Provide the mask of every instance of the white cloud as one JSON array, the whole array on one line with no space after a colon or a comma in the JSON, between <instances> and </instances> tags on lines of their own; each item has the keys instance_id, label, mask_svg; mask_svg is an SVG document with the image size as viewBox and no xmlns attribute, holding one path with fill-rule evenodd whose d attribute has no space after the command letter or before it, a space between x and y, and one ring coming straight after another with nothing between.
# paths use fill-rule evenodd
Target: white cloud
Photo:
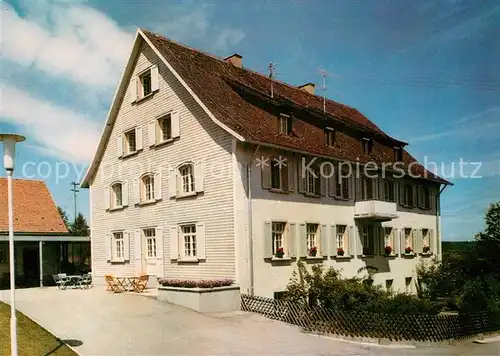
<instances>
[{"instance_id":1,"label":"white cloud","mask_svg":"<svg viewBox=\"0 0 500 356\"><path fill-rule=\"evenodd\" d=\"M2 13L0 17L2 32L9 36L2 36L0 42L0 49L1 59L15 62L28 67L32 67L47 73L88 86L107 87L115 85L124 65L131 47L133 35L123 30L112 20L101 13L87 6L71 3L46 3L44 16L34 15L35 21L30 17L31 11L26 18L21 17L12 7L6 4L2 4Z\"/></svg>"},{"instance_id":2,"label":"white cloud","mask_svg":"<svg viewBox=\"0 0 500 356\"><path fill-rule=\"evenodd\" d=\"M217 37L215 41L215 48L221 50L225 50L238 43L243 39L245 35L244 32L238 29L227 29L222 31Z\"/></svg>"},{"instance_id":3,"label":"white cloud","mask_svg":"<svg viewBox=\"0 0 500 356\"><path fill-rule=\"evenodd\" d=\"M1 87L1 95L0 121L7 120L14 125L23 126L29 141L34 141L35 145L44 153L65 159L75 163L87 163L93 156L100 134L100 125L89 120L84 116L68 109L55 106L49 102L40 100L23 91L10 87Z\"/></svg>"}]
</instances>

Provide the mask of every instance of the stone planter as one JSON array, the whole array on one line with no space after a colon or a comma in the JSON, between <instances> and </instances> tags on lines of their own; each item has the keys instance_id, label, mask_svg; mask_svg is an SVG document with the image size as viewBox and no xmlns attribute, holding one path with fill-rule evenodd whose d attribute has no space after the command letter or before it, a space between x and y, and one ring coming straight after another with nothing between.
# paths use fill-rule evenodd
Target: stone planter
<instances>
[{"instance_id":1,"label":"stone planter","mask_svg":"<svg viewBox=\"0 0 500 356\"><path fill-rule=\"evenodd\" d=\"M165 301L192 309L201 313L211 313L226 312L240 310L240 288L236 285L232 285L230 286L207 288L191 288L171 287L159 286L157 299L161 301Z\"/></svg>"}]
</instances>

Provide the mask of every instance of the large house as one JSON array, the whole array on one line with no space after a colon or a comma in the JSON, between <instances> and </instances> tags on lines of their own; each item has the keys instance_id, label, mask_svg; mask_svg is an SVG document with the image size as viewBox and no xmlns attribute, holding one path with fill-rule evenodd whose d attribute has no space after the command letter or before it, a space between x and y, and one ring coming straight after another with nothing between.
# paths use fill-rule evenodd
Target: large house
<instances>
[{"instance_id":1,"label":"large house","mask_svg":"<svg viewBox=\"0 0 500 356\"><path fill-rule=\"evenodd\" d=\"M53 284L52 275L61 272L75 273L80 268L88 268L90 257L89 236L70 236L47 187L43 181L18 179L13 179L14 243L14 252L16 279L16 285L25 287L49 285ZM9 288L10 278L9 263L8 194L6 178L0 178L0 289Z\"/></svg>"},{"instance_id":2,"label":"large house","mask_svg":"<svg viewBox=\"0 0 500 356\"><path fill-rule=\"evenodd\" d=\"M267 296L279 295L285 288L298 261L338 268L347 276L355 276L367 266L376 267L375 281L390 289L410 292L414 289L415 269L419 261L441 254L439 205L441 189L449 183L427 171L404 148L407 144L388 135L356 109L315 95L313 83L295 87L244 68L241 55L236 54L222 59L187 47L140 28L111 106L97 151L81 186L90 188L91 211L92 272L98 281L104 274L133 275L144 273L159 277L186 279L208 279L229 278L235 280L243 292Z\"/></svg>"}]
</instances>

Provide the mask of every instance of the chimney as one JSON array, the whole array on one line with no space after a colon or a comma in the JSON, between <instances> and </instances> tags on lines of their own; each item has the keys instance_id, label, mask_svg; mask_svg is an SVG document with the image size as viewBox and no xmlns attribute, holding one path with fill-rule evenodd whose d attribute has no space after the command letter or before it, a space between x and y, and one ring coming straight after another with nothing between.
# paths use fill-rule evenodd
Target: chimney
<instances>
[{"instance_id":1,"label":"chimney","mask_svg":"<svg viewBox=\"0 0 500 356\"><path fill-rule=\"evenodd\" d=\"M235 66L239 68L242 68L242 56L236 53L235 53L223 59L227 62L230 63Z\"/></svg>"},{"instance_id":2,"label":"chimney","mask_svg":"<svg viewBox=\"0 0 500 356\"><path fill-rule=\"evenodd\" d=\"M300 89L313 95L315 94L315 84L313 83L307 83L297 87Z\"/></svg>"}]
</instances>

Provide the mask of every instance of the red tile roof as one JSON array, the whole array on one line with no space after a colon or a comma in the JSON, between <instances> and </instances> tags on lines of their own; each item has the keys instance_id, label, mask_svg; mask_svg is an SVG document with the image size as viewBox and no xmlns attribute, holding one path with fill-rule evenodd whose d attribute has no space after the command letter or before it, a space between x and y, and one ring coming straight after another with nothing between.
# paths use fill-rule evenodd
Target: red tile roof
<instances>
[{"instance_id":1,"label":"red tile roof","mask_svg":"<svg viewBox=\"0 0 500 356\"><path fill-rule=\"evenodd\" d=\"M160 35L142 29L145 35L217 119L247 140L259 143L265 143L303 151L314 154L355 161L394 162L393 146L405 146L406 143L390 137L359 111L346 105L326 99L326 114L323 113L323 98L306 92L298 88L246 69L237 67L219 58L179 44ZM277 116L257 105L252 104L242 96L240 90L252 92L256 95L263 94L269 97L271 82L273 83L274 99L294 106L300 110L310 113L316 121L293 119L293 134L289 136L279 134L277 127ZM331 125L346 125L368 137L372 137L375 142L371 155L363 155L360 139L346 134L339 130L334 147L327 147L324 140L324 127L327 123ZM412 162L412 173L445 183L449 182L434 175L417 162L410 154L403 150L403 161L406 167Z\"/></svg>"},{"instance_id":2,"label":"red tile roof","mask_svg":"<svg viewBox=\"0 0 500 356\"><path fill-rule=\"evenodd\" d=\"M13 179L14 229L15 233L40 234L66 234L68 232L48 189L44 182L31 180ZM0 178L0 234L8 233L8 189L7 178Z\"/></svg>"}]
</instances>

